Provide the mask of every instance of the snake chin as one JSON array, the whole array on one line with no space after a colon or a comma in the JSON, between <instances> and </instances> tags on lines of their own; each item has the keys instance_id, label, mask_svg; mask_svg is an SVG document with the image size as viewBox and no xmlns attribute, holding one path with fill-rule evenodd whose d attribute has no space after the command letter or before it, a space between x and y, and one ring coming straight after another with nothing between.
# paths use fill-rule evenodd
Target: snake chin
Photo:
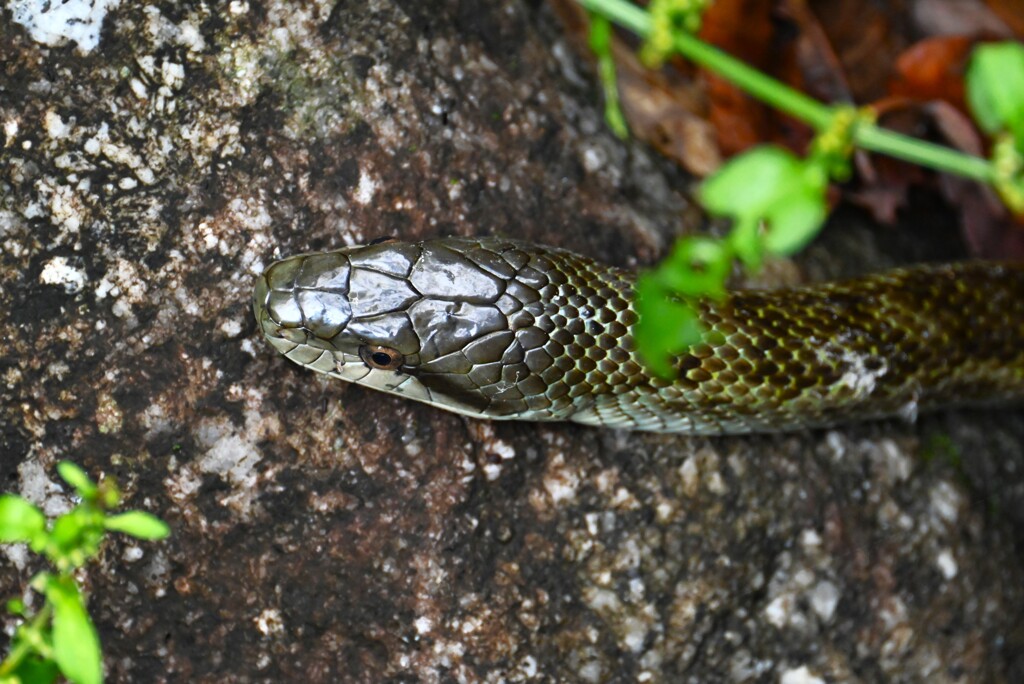
<instances>
[{"instance_id":1,"label":"snake chin","mask_svg":"<svg viewBox=\"0 0 1024 684\"><path fill-rule=\"evenodd\" d=\"M437 395L421 382L414 374L398 369L382 369L369 367L359 355L342 352L335 352L335 368L324 372L331 377L399 396L408 399L425 403L464 415L476 418L488 418L484 411L468 404Z\"/></svg>"}]
</instances>

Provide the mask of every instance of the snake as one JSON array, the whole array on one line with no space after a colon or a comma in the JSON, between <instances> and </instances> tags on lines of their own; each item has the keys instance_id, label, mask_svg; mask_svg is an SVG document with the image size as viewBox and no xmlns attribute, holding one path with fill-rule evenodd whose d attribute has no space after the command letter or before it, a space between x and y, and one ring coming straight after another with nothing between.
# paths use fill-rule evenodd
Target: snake
<instances>
[{"instance_id":1,"label":"snake","mask_svg":"<svg viewBox=\"0 0 1024 684\"><path fill-rule=\"evenodd\" d=\"M1024 399L1024 264L982 261L912 266L853 279L776 289L734 289L723 298L692 298L704 330L701 340L673 358L668 379L651 373L639 355L633 334L637 321L634 273L565 250L502 237L448 237L416 241L385 239L331 251L302 254L275 261L255 280L253 312L266 341L289 360L313 371L475 418L498 420L563 421L621 429L704 435L774 432L822 428L853 421L900 416L912 420L919 412L968 404L980 405Z\"/></svg>"}]
</instances>

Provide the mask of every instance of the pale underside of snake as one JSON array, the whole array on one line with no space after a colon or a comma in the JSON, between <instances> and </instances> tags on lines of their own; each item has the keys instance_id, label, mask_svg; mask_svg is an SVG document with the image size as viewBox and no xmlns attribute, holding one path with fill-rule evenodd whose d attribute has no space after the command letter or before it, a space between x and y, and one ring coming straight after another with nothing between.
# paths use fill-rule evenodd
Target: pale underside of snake
<instances>
[{"instance_id":1,"label":"pale underside of snake","mask_svg":"<svg viewBox=\"0 0 1024 684\"><path fill-rule=\"evenodd\" d=\"M698 434L765 432L823 427L850 421L904 415L947 406L1024 399L1024 264L981 262L914 267L848 281L772 291L734 290L723 301L696 300L706 331L704 340L676 358L674 379L657 378L647 371L634 346L634 275L567 251L514 240L488 237L381 243L292 257L273 263L256 282L253 311L266 339L290 360L318 372L478 418L576 422L617 428Z\"/></svg>"}]
</instances>

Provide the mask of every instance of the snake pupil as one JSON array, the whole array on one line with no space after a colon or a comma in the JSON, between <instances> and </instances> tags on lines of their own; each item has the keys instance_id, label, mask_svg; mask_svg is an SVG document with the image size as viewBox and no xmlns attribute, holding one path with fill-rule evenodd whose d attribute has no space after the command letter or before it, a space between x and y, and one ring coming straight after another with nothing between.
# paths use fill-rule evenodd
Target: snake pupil
<instances>
[{"instance_id":1,"label":"snake pupil","mask_svg":"<svg viewBox=\"0 0 1024 684\"><path fill-rule=\"evenodd\" d=\"M404 356L398 351L389 347L366 345L359 349L359 355L366 364L372 368L387 370L394 370L400 367L404 362Z\"/></svg>"}]
</instances>

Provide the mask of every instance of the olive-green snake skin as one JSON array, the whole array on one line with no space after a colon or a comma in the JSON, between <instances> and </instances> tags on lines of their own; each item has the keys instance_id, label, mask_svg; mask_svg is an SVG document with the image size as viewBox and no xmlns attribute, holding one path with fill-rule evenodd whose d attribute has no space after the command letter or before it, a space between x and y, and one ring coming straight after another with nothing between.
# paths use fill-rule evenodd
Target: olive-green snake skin
<instances>
[{"instance_id":1,"label":"olive-green snake skin","mask_svg":"<svg viewBox=\"0 0 1024 684\"><path fill-rule=\"evenodd\" d=\"M981 262L910 268L845 282L774 291L738 290L722 302L698 301L706 339L676 359L677 377L670 382L650 375L638 357L632 340L634 275L563 250L500 238L448 238L418 242L386 242L288 258L272 264L256 282L254 313L267 340L289 359L313 370L471 416L494 419L563 420L620 428L696 434L718 434L790 430L900 414L908 416L941 406L1024 398L1024 265Z\"/></svg>"}]
</instances>

